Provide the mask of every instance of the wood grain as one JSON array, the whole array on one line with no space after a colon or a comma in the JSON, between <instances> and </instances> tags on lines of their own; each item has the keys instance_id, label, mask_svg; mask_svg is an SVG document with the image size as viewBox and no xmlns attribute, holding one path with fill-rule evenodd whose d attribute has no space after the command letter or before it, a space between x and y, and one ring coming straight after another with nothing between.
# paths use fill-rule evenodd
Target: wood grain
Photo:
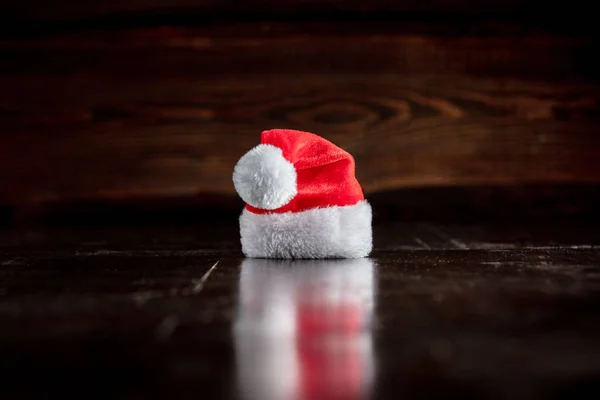
<instances>
[{"instance_id":1,"label":"wood grain","mask_svg":"<svg viewBox=\"0 0 600 400\"><path fill-rule=\"evenodd\" d=\"M600 174L596 160L599 143L596 122L585 115L594 110L596 98L588 87L528 85L524 82L446 77L427 78L390 76L295 76L233 79L225 77L222 81L165 82L149 84L106 83L105 89L76 85L62 93L45 88L40 92L57 95L52 109L39 107L6 112L1 137L0 180L5 183L2 201L42 201L88 197L147 195L179 195L200 192L232 193L231 172L236 160L257 142L262 128L289 127L318 132L351 152L356 158L359 178L367 192L410 186L526 182L599 182Z\"/></svg>"},{"instance_id":2,"label":"wood grain","mask_svg":"<svg viewBox=\"0 0 600 400\"><path fill-rule=\"evenodd\" d=\"M358 167L358 175L367 193L406 187L533 183L599 183L598 84L581 78L586 75L584 51L590 47L588 38L527 38L515 43L515 38L437 37L398 34L359 38L346 35L305 36L281 33L270 38L228 32L202 34L203 30L159 29L52 38L26 42L1 43L0 110L0 204L30 204L81 199L182 196L201 192L232 195L231 170L239 157L257 143L261 130L280 126L317 132L354 154Z\"/></svg>"},{"instance_id":3,"label":"wood grain","mask_svg":"<svg viewBox=\"0 0 600 400\"><path fill-rule=\"evenodd\" d=\"M0 73L13 76L26 73L56 76L79 74L137 79L146 78L198 77L204 74L361 73L460 74L515 77L540 80L596 78L600 63L591 55L596 47L593 38L585 36L553 36L542 31L507 30L481 27L481 32L459 29L454 25L399 24L311 23L294 24L265 22L257 24L227 24L198 28L182 28L168 27L141 29L109 30L50 36L34 40L5 40L0 42Z\"/></svg>"}]
</instances>

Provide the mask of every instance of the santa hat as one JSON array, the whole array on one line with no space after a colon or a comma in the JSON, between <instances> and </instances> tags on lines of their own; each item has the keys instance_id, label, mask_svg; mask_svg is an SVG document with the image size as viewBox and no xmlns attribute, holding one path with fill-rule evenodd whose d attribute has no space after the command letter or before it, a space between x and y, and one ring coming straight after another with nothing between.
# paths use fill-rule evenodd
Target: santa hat
<instances>
[{"instance_id":1,"label":"santa hat","mask_svg":"<svg viewBox=\"0 0 600 400\"><path fill-rule=\"evenodd\" d=\"M260 144L252 149L240 159L234 169L233 180L236 191L247 204L240 218L240 227L242 250L246 256L256 258L357 258L366 257L372 249L371 207L365 199L360 185L355 176L355 163L351 155L328 141L314 134L291 130L276 129L263 132Z\"/></svg>"}]
</instances>

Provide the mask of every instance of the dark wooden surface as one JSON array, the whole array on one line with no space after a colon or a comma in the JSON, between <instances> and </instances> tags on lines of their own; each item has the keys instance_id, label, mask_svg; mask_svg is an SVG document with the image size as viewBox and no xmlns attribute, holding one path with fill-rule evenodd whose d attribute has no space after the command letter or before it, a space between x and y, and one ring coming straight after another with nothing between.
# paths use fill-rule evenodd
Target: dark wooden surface
<instances>
[{"instance_id":1,"label":"dark wooden surface","mask_svg":"<svg viewBox=\"0 0 600 400\"><path fill-rule=\"evenodd\" d=\"M5 230L0 232L0 386L3 398L44 398L71 394L107 398L277 398L275 389L288 387L288 393L313 393L303 398L426 398L433 396L480 398L571 398L589 390L585 397L594 398L599 394L600 364L600 234L594 225L549 223L544 226L405 223L376 226L374 256L357 264L328 261L315 264L303 262L245 261L240 253L236 224L170 227L69 229L48 228ZM325 338L344 347L326 347ZM310 370L319 374L310 381L305 378ZM292 323L302 316L303 330Z\"/></svg>"},{"instance_id":2,"label":"dark wooden surface","mask_svg":"<svg viewBox=\"0 0 600 400\"><path fill-rule=\"evenodd\" d=\"M17 208L19 215L36 209L90 202L152 202L200 197L232 198L231 172L238 158L258 142L260 131L276 127L315 131L351 152L356 157L358 177L368 195L379 195L408 189L574 185L584 191L600 182L599 151L599 83L595 14L579 0L567 7L535 4L521 0L478 2L471 0L386 1L324 0L254 1L184 0L175 2L138 0L100 2L27 0L0 5L0 216Z\"/></svg>"},{"instance_id":3,"label":"dark wooden surface","mask_svg":"<svg viewBox=\"0 0 600 400\"><path fill-rule=\"evenodd\" d=\"M586 23L586 8L571 4L570 11L548 6L542 12L523 1L477 3L469 0L411 2L301 1L251 1L244 6L230 2L198 0L173 2L132 0L125 2L23 2L4 5L6 24L0 35L0 206L30 208L77 202L177 198L204 195L233 197L232 166L242 154L257 143L261 130L279 127L315 131L354 154L359 180L369 195L410 188L573 184L586 187L600 183L598 120L599 97L597 47L592 24Z\"/></svg>"},{"instance_id":4,"label":"dark wooden surface","mask_svg":"<svg viewBox=\"0 0 600 400\"><path fill-rule=\"evenodd\" d=\"M598 183L598 85L583 76L592 68L583 55L589 54L589 39L501 38L405 36L355 37L334 36L296 37L285 34L268 38L222 38L166 31L130 32L112 38L79 36L39 42L0 44L1 59L0 133L0 203L12 205L109 198L187 196L204 193L234 195L230 177L237 158L258 142L261 130L280 126L317 132L351 152L356 158L358 176L367 193L410 187L428 186Z\"/></svg>"},{"instance_id":5,"label":"dark wooden surface","mask_svg":"<svg viewBox=\"0 0 600 400\"><path fill-rule=\"evenodd\" d=\"M484 2L473 0L413 0L400 2L392 0L375 0L367 2L356 0L251 0L242 2L222 0L128 0L99 2L68 0L25 0L4 2L0 7L0 21L4 22L2 28L15 30L36 29L39 23L83 26L101 22L119 23L168 21L195 24L199 21L244 20L269 20L285 19L290 20L323 19L331 21L352 18L374 18L414 19L418 17L435 18L439 21L462 21L473 19L504 20L508 18L531 24L552 24L555 29L577 30L593 28L568 23L575 19L593 22L593 5L583 0L573 0L567 8L562 4L547 4L542 7L534 2L523 0L492 0Z\"/></svg>"}]
</instances>

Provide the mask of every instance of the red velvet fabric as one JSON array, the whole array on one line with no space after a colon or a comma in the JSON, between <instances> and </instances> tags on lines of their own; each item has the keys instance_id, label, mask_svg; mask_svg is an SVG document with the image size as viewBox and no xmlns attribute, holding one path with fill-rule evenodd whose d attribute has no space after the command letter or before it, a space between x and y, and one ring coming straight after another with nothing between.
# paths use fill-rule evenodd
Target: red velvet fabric
<instances>
[{"instance_id":1,"label":"red velvet fabric","mask_svg":"<svg viewBox=\"0 0 600 400\"><path fill-rule=\"evenodd\" d=\"M316 208L353 205L364 199L363 191L355 176L355 163L353 158L350 154L321 137L311 133L292 130L274 129L262 133L261 144L270 144L281 149L285 158L295 166L297 173L297 195L287 205L275 210L263 210L247 205L247 210L257 214L293 212L298 212Z\"/></svg>"}]
</instances>

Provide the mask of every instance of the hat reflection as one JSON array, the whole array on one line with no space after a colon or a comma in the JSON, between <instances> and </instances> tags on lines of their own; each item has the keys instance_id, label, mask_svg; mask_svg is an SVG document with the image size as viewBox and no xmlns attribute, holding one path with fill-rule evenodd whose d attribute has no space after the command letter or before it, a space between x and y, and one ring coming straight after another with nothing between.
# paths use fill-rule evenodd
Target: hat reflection
<instances>
[{"instance_id":1,"label":"hat reflection","mask_svg":"<svg viewBox=\"0 0 600 400\"><path fill-rule=\"evenodd\" d=\"M247 259L242 262L239 286L239 300L234 331L236 350L238 385L242 399L359 399L368 397L373 372L371 342L371 320L374 304L374 270L372 261L368 259L344 260L279 260Z\"/></svg>"}]
</instances>

